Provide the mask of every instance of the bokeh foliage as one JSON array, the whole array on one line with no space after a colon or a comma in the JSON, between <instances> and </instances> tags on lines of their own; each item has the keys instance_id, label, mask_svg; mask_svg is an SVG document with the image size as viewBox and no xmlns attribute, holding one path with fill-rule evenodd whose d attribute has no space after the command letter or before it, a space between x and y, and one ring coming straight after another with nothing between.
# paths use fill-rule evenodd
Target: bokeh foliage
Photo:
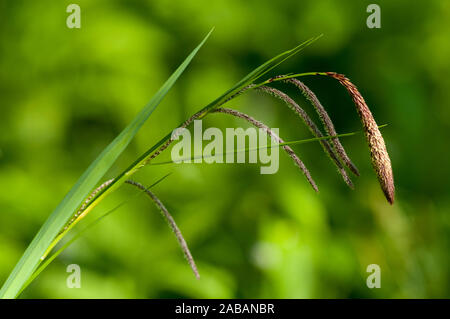
<instances>
[{"instance_id":1,"label":"bokeh foliage","mask_svg":"<svg viewBox=\"0 0 450 319\"><path fill-rule=\"evenodd\" d=\"M394 2L380 0L382 29L368 29L365 24L368 1L157 1L79 1L83 25L78 31L66 28L66 6L74 1L24 1L0 0L0 282L4 281L40 226L92 160L121 131L212 26L216 27L214 34L108 175L114 176L189 115L224 92L247 73L267 59L321 32L325 36L277 69L278 73L312 71L334 71L346 74L357 84L380 124L390 123L382 130L392 159L397 190L396 203L391 207L386 203L371 167L368 151L362 134L341 140L362 173L353 192L346 187L318 143L293 146L311 171L321 190L316 195L287 156L280 152L280 171L275 176L260 175L258 165L245 164L225 165L189 164L146 167L135 178L148 185L169 171L174 173L154 189L175 217L196 259L202 278L196 282L177 245L176 241L152 203L141 195L110 216L62 254L22 295L28 298L67 298L244 297L252 298L367 297L449 297L450 198L448 188L450 173L448 144L450 123L449 98L450 4L444 1ZM252 92L229 104L277 127L285 140L308 138L310 134L281 102ZM331 115L339 133L360 130L358 117L345 90L331 78L305 78ZM125 186L91 213L96 217L136 193L135 189ZM67 289L65 267L76 262L82 269L82 289ZM382 288L370 290L366 285L366 265L379 264L382 270ZM215 114L208 116L204 125L221 127L244 126L244 122ZM288 90L312 114L312 109L298 93Z\"/></svg>"}]
</instances>

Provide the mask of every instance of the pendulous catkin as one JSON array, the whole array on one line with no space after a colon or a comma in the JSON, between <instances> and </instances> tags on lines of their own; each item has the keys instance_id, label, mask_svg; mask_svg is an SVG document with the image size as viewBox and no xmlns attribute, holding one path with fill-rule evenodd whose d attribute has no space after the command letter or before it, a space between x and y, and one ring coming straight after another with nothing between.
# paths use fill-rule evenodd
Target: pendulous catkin
<instances>
[{"instance_id":1,"label":"pendulous catkin","mask_svg":"<svg viewBox=\"0 0 450 319\"><path fill-rule=\"evenodd\" d=\"M364 99L354 84L346 77L344 75L332 72L325 72L326 75L336 79L345 87L351 96L356 107L359 116L362 122L369 147L373 166L375 170L380 184L385 196L390 204L393 204L395 195L395 189L392 168L390 158L387 151L384 140L371 112Z\"/></svg>"},{"instance_id":2,"label":"pendulous catkin","mask_svg":"<svg viewBox=\"0 0 450 319\"><path fill-rule=\"evenodd\" d=\"M138 188L143 191L152 199L155 204L160 210L163 215L167 221L170 227L174 233L183 252L185 257L187 260L196 278L200 280L200 275L194 260L186 242L183 236L174 219L167 209L156 195L143 185L142 184L132 180L126 180L125 183L129 184Z\"/></svg>"}]
</instances>

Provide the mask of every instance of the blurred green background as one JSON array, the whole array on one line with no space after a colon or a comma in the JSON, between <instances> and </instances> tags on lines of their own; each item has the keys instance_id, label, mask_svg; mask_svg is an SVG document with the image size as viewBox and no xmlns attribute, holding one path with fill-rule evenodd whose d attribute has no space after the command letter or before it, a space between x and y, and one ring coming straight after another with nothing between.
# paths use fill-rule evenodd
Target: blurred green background
<instances>
[{"instance_id":1,"label":"blurred green background","mask_svg":"<svg viewBox=\"0 0 450 319\"><path fill-rule=\"evenodd\" d=\"M450 198L449 194L450 80L450 1L377 1L381 8L381 29L368 29L366 6L373 1L239 1L235 0L205 1L105 1L38 1L0 0L0 283L4 281L42 224L93 159L124 128L184 58L214 25L216 31L105 179L114 176L187 117L207 104L264 61L318 34L325 34L320 40L280 66L272 75L290 72L331 71L347 74L359 88L380 124L390 124L382 129L392 160L397 191L395 205L391 206L385 201L371 166L368 149L362 134L341 139L361 173L354 191L347 188L317 143L294 146L318 184L321 192L317 195L285 154L280 151L280 169L277 175L260 175L257 164L220 165L194 164L148 166L134 177L147 186L169 171L172 175L153 189L171 211L190 246L202 277L200 281L195 280L169 228L153 204L143 196L135 197L136 190L126 185L91 213L91 220L127 199L132 199L76 242L53 262L21 296L25 298L155 298L160 297L237 298L408 298L450 298ZM273 98L251 93L233 101L229 106L244 111L279 129L285 141L311 137L290 110ZM336 81L319 76L302 79L314 90L331 115L340 134L362 128L349 96ZM66 28L66 5L75 2L81 6L81 29ZM81 289L68 289L66 283L68 264L81 266ZM210 115L203 126L231 127L247 125L226 116ZM369 289L366 285L368 264L381 266L381 289ZM289 90L300 104L313 115L312 109L299 93Z\"/></svg>"}]
</instances>

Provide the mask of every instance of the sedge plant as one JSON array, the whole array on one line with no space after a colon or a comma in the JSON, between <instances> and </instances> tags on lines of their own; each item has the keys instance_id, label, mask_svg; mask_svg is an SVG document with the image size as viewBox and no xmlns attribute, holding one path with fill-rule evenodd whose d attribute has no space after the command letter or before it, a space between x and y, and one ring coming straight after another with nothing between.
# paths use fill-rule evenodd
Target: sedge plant
<instances>
[{"instance_id":1,"label":"sedge plant","mask_svg":"<svg viewBox=\"0 0 450 319\"><path fill-rule=\"evenodd\" d=\"M163 203L150 188L161 181L164 177L149 187L131 179L132 175L147 165L158 165L170 163L153 161L176 140L178 132L187 127L195 120L201 119L211 114L223 114L239 118L266 132L277 144L269 147L281 147L300 170L314 190L318 192L318 186L304 163L289 145L310 142L319 142L347 185L353 189L353 184L347 171L359 177L359 171L349 157L339 139L356 133L338 134L329 115L317 97L299 78L306 76L327 76L338 80L347 90L352 98L361 121L369 147L372 163L383 191L389 203L394 203L394 183L390 159L383 138L370 110L355 85L344 75L332 72L309 72L275 76L260 80L267 73L317 40L320 36L312 38L293 48L278 55L261 65L244 77L224 93L180 124L176 130L167 134L118 175L111 179L99 184L100 180L111 167L189 64L212 32L212 29L201 42L187 57L128 126L111 142L91 164L45 222L28 247L3 285L0 291L0 298L15 298L65 249L92 225L81 230L52 254L53 248L87 215L104 199L123 185L131 185L150 198L165 218L174 233L183 253L196 277L201 277L185 240L174 219ZM287 142L270 130L268 126L250 115L224 106L237 97L250 91L257 91L274 97L283 101L308 128L314 137L306 140ZM275 81L295 86L313 106L321 121L324 131L316 124L296 101L284 92L271 86ZM94 223L110 214L111 211L97 219ZM241 151L247 152L252 150L246 149Z\"/></svg>"}]
</instances>

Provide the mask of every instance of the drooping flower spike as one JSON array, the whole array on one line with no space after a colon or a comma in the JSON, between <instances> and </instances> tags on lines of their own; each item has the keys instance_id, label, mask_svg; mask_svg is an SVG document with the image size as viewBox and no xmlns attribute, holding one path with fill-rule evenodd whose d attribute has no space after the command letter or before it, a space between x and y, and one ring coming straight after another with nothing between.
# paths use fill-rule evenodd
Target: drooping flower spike
<instances>
[{"instance_id":1,"label":"drooping flower spike","mask_svg":"<svg viewBox=\"0 0 450 319\"><path fill-rule=\"evenodd\" d=\"M355 85L346 77L344 75L332 72L318 73L319 75L326 75L338 80L347 90L351 97L356 107L359 116L363 125L371 155L372 163L378 178L381 187L384 193L386 198L390 204L394 204L395 190L391 161L386 148L385 143L377 124L367 104Z\"/></svg>"}]
</instances>

